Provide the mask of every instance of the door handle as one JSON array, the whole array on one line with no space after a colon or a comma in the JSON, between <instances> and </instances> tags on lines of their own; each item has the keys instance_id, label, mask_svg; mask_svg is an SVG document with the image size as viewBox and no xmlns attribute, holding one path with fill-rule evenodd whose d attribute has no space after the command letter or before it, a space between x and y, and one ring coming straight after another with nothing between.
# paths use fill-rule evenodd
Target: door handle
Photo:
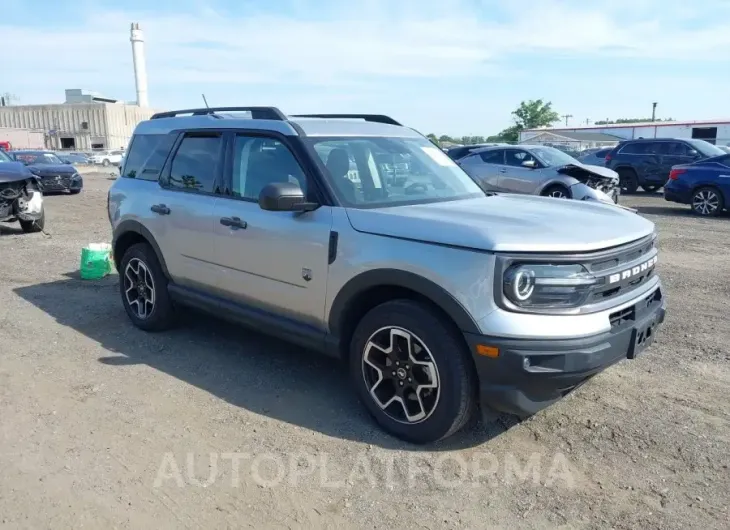
<instances>
[{"instance_id":1,"label":"door handle","mask_svg":"<svg viewBox=\"0 0 730 530\"><path fill-rule=\"evenodd\" d=\"M507 170L505 169L507 168L503 168L498 171L501 173L506 173Z\"/></svg>"},{"instance_id":2,"label":"door handle","mask_svg":"<svg viewBox=\"0 0 730 530\"><path fill-rule=\"evenodd\" d=\"M171 212L170 208L169 208L164 204L156 204L158 205L154 205L150 208L152 212L162 215L169 215Z\"/></svg>"},{"instance_id":3,"label":"door handle","mask_svg":"<svg viewBox=\"0 0 730 530\"><path fill-rule=\"evenodd\" d=\"M233 229L247 229L247 223L238 217L224 217L220 219L220 225L227 226Z\"/></svg>"}]
</instances>

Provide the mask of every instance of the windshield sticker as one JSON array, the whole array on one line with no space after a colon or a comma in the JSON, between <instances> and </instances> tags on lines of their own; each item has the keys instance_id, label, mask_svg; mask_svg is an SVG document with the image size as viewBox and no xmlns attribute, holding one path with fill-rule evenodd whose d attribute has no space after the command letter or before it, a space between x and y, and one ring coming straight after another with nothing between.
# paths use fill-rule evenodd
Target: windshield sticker
<instances>
[{"instance_id":1,"label":"windshield sticker","mask_svg":"<svg viewBox=\"0 0 730 530\"><path fill-rule=\"evenodd\" d=\"M438 164L442 166L454 166L456 165L451 158L450 158L442 151L438 148L429 146L424 146L426 147L421 147L422 151Z\"/></svg>"}]
</instances>

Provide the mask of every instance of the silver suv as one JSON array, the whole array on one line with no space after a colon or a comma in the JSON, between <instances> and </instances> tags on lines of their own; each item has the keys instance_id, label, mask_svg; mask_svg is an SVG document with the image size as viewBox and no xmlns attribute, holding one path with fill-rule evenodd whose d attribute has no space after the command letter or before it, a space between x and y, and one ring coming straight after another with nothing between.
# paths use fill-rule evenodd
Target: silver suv
<instances>
[{"instance_id":1,"label":"silver suv","mask_svg":"<svg viewBox=\"0 0 730 530\"><path fill-rule=\"evenodd\" d=\"M606 367L625 358L634 358L652 342L665 313L665 301L655 269L657 258L654 224L634 213L602 203L486 193L444 153L416 131L382 115L313 115L288 117L270 106L162 112L137 126L121 174L109 191L109 213L123 305L135 326L151 332L172 326L177 306L199 308L345 360L355 389L371 414L390 433L415 443L428 443L451 435L465 424L478 406L526 417L551 404Z\"/></svg>"}]
</instances>

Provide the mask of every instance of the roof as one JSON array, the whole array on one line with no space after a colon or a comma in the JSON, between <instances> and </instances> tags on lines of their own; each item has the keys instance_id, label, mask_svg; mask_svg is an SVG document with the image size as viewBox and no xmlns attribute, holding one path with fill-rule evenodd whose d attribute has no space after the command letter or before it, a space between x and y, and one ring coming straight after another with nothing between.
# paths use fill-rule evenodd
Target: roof
<instances>
[{"instance_id":1,"label":"roof","mask_svg":"<svg viewBox=\"0 0 730 530\"><path fill-rule=\"evenodd\" d=\"M578 141L618 141L623 139L617 136L598 132L590 132L586 131L576 132L565 131L545 130L540 130L538 134L548 133L554 135L567 138ZM529 139L535 138L534 136Z\"/></svg>"},{"instance_id":2,"label":"roof","mask_svg":"<svg viewBox=\"0 0 730 530\"><path fill-rule=\"evenodd\" d=\"M576 127L540 128L522 130L522 132L553 132L564 131L568 132L573 131L588 131L597 129L618 128L653 127L684 126L701 126L724 125L730 125L730 119L718 119L714 120L682 121L664 121L627 123L607 124Z\"/></svg>"},{"instance_id":3,"label":"roof","mask_svg":"<svg viewBox=\"0 0 730 530\"><path fill-rule=\"evenodd\" d=\"M387 137L423 138L418 132L408 127L378 122L354 119L293 117L281 115L283 119L254 119L228 114L220 113L186 116L163 117L143 121L136 127L135 134L163 134L180 129L248 129L277 132L287 136L298 136L302 133L307 136L314 137L341 136L362 136Z\"/></svg>"}]
</instances>

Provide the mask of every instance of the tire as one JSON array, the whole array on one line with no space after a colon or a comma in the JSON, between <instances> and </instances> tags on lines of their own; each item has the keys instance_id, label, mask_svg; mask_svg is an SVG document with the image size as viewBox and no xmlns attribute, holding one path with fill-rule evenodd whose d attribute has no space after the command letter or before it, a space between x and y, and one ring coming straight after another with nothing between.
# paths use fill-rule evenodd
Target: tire
<instances>
[{"instance_id":1,"label":"tire","mask_svg":"<svg viewBox=\"0 0 730 530\"><path fill-rule=\"evenodd\" d=\"M638 179L636 172L632 169L625 168L621 168L616 171L619 175L621 189L622 193L627 194L633 194L637 191L639 186Z\"/></svg>"},{"instance_id":2,"label":"tire","mask_svg":"<svg viewBox=\"0 0 730 530\"><path fill-rule=\"evenodd\" d=\"M648 193L653 193L660 189L662 187L659 185L643 185L641 186L644 191Z\"/></svg>"},{"instance_id":3,"label":"tire","mask_svg":"<svg viewBox=\"0 0 730 530\"><path fill-rule=\"evenodd\" d=\"M35 233L42 232L45 227L45 211L42 207L40 219L33 221L25 221L21 220L19 221L21 228L24 233Z\"/></svg>"},{"instance_id":4,"label":"tire","mask_svg":"<svg viewBox=\"0 0 730 530\"><path fill-rule=\"evenodd\" d=\"M110 165L110 161L108 159L104 159L102 162L102 164L104 167L108 167Z\"/></svg>"},{"instance_id":5,"label":"tire","mask_svg":"<svg viewBox=\"0 0 730 530\"><path fill-rule=\"evenodd\" d=\"M120 282L120 292L125 310L133 324L140 329L147 331L162 331L173 326L175 322L175 311L167 290L168 281L163 272L153 249L146 243L138 243L127 249L122 258L119 271ZM146 292L140 296L140 287L130 289L131 284L141 280L145 285Z\"/></svg>"},{"instance_id":6,"label":"tire","mask_svg":"<svg viewBox=\"0 0 730 530\"><path fill-rule=\"evenodd\" d=\"M426 444L448 437L463 427L473 415L477 407L477 377L467 348L455 327L431 308L423 304L409 300L394 300L378 306L368 312L358 324L351 341L349 364L351 376L358 394L366 409L386 431L401 439L417 444ZM404 336L410 336L410 345L421 347L411 355L388 355L382 351L395 343L404 346L409 343ZM404 392L402 401L390 401L389 393L397 397L397 392ZM410 403L411 409L406 413L405 402ZM411 399L417 390L420 400ZM437 386L429 389L434 380Z\"/></svg>"},{"instance_id":7,"label":"tire","mask_svg":"<svg viewBox=\"0 0 730 530\"><path fill-rule=\"evenodd\" d=\"M81 191L81 189L72 189L68 192L72 195L76 195L80 193Z\"/></svg>"},{"instance_id":8,"label":"tire","mask_svg":"<svg viewBox=\"0 0 730 530\"><path fill-rule=\"evenodd\" d=\"M720 191L713 187L702 187L694 191L692 197L691 207L694 213L701 216L708 217L714 217L719 215L724 209L724 202L723 197Z\"/></svg>"},{"instance_id":9,"label":"tire","mask_svg":"<svg viewBox=\"0 0 730 530\"><path fill-rule=\"evenodd\" d=\"M566 187L561 185L555 184L556 185L551 185L544 189L541 194L542 196L560 198L571 198L570 191Z\"/></svg>"}]
</instances>

